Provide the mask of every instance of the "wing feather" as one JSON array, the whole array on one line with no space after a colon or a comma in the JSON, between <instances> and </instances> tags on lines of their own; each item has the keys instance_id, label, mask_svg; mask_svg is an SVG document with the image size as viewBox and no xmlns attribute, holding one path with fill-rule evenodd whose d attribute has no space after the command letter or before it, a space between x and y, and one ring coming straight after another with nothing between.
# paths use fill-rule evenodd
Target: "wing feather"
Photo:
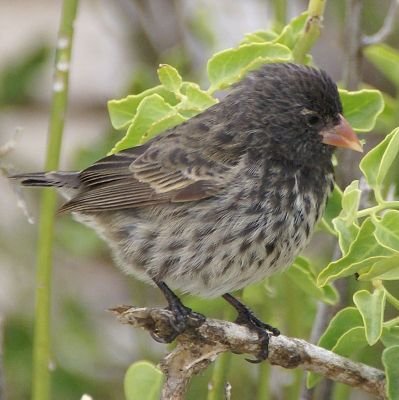
<instances>
[{"instance_id":1,"label":"wing feather","mask_svg":"<svg viewBox=\"0 0 399 400\"><path fill-rule=\"evenodd\" d=\"M183 148L179 143L163 143L167 136L160 140L150 141L144 145L123 151L100 160L79 174L81 184L79 193L72 199L61 207L60 212L95 212L140 207L171 202L179 202L196 201L214 196L225 186L226 176L233 166L205 158L199 154L198 149Z\"/></svg>"}]
</instances>

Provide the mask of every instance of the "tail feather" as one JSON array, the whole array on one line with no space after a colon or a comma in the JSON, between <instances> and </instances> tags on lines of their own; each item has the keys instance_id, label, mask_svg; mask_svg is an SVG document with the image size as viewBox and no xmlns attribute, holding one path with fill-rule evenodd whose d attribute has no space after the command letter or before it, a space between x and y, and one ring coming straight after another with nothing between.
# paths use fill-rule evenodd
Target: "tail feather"
<instances>
[{"instance_id":1,"label":"tail feather","mask_svg":"<svg viewBox=\"0 0 399 400\"><path fill-rule=\"evenodd\" d=\"M36 173L29 173L17 174L9 177L13 179L19 180L21 184L25 186L40 187L64 187L74 189L78 189L80 185L79 172L38 172Z\"/></svg>"}]
</instances>

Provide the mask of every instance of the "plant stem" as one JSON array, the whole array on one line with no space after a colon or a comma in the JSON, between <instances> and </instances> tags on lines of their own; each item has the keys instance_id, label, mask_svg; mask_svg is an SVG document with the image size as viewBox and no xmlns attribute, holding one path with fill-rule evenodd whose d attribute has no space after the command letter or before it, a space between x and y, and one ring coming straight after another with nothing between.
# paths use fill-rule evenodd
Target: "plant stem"
<instances>
[{"instance_id":1,"label":"plant stem","mask_svg":"<svg viewBox=\"0 0 399 400\"><path fill-rule=\"evenodd\" d=\"M54 219L56 204L55 192L45 189L42 196L38 237L38 246L36 274L36 286L35 327L34 333L33 356L32 400L49 400L51 390L49 365L50 361L50 308L52 265L52 254ZM73 23L76 15L78 0L64 0L58 37L53 84L53 92L49 125L47 151L45 169L50 170L57 169L58 165L68 97L68 82L73 33Z\"/></svg>"},{"instance_id":2,"label":"plant stem","mask_svg":"<svg viewBox=\"0 0 399 400\"><path fill-rule=\"evenodd\" d=\"M357 218L367 217L368 216L372 214L375 214L387 208L398 209L399 209L399 201L384 201L382 203L372 207L361 210L357 212Z\"/></svg>"},{"instance_id":3,"label":"plant stem","mask_svg":"<svg viewBox=\"0 0 399 400\"><path fill-rule=\"evenodd\" d=\"M304 63L307 55L319 37L322 26L323 15L325 10L326 0L309 0L308 9L308 16L305 27L297 41L293 50L293 57L296 62L300 63Z\"/></svg>"},{"instance_id":4,"label":"plant stem","mask_svg":"<svg viewBox=\"0 0 399 400\"><path fill-rule=\"evenodd\" d=\"M287 20L287 0L273 0L271 3L272 9L273 7L274 17L273 28L279 32L280 31L281 31L286 24Z\"/></svg>"},{"instance_id":5,"label":"plant stem","mask_svg":"<svg viewBox=\"0 0 399 400\"><path fill-rule=\"evenodd\" d=\"M208 391L207 400L218 400L223 398L224 389L227 375L231 360L232 353L224 353L219 355L214 364L212 373L211 384ZM223 317L224 319L229 320L234 318L234 312L231 306L224 310Z\"/></svg>"},{"instance_id":6,"label":"plant stem","mask_svg":"<svg viewBox=\"0 0 399 400\"><path fill-rule=\"evenodd\" d=\"M361 74L360 72L362 59L361 42L361 17L364 0L348 0L346 3L346 9L345 26L344 30L345 34L346 52L345 50L346 56L344 61L343 76L344 85L347 90L357 90L359 85Z\"/></svg>"},{"instance_id":7,"label":"plant stem","mask_svg":"<svg viewBox=\"0 0 399 400\"><path fill-rule=\"evenodd\" d=\"M399 310L399 300L395 297L384 287L384 289L386 296L387 301L394 307L398 310Z\"/></svg>"},{"instance_id":8,"label":"plant stem","mask_svg":"<svg viewBox=\"0 0 399 400\"><path fill-rule=\"evenodd\" d=\"M219 355L215 362L213 367L212 378L212 382L210 387L208 391L207 400L218 400L223 398L224 388L227 373L231 359L231 353L224 353Z\"/></svg>"}]
</instances>

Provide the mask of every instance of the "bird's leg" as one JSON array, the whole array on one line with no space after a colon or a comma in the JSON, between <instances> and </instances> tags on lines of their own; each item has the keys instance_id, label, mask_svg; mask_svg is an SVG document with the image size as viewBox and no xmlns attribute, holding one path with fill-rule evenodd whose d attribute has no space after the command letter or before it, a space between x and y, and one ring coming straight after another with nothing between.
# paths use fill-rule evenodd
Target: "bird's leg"
<instances>
[{"instance_id":1,"label":"bird's leg","mask_svg":"<svg viewBox=\"0 0 399 400\"><path fill-rule=\"evenodd\" d=\"M162 292L168 303L167 309L173 313L174 319L170 321L172 327L174 331L168 337L162 337L156 334L151 334L156 341L164 343L170 343L180 334L190 327L199 327L205 320L205 318L202 314L194 312L189 308L183 305L181 301L169 287L162 281L153 280Z\"/></svg>"},{"instance_id":2,"label":"bird's leg","mask_svg":"<svg viewBox=\"0 0 399 400\"><path fill-rule=\"evenodd\" d=\"M259 320L247 306L228 293L227 293L222 296L227 302L235 308L238 313L238 316L235 322L238 324L247 326L249 329L253 330L258 334L261 344L262 349L259 353L257 359L253 360L246 360L253 363L258 363L268 358L269 332L274 336L278 336L281 332L276 328Z\"/></svg>"}]
</instances>

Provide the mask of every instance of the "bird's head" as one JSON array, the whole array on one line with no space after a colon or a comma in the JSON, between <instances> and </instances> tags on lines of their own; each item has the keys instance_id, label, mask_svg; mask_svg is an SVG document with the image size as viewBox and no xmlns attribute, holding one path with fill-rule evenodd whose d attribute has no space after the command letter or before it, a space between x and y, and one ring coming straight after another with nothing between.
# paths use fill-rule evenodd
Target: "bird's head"
<instances>
[{"instance_id":1,"label":"bird's head","mask_svg":"<svg viewBox=\"0 0 399 400\"><path fill-rule=\"evenodd\" d=\"M342 114L343 111L336 84L324 71L307 66L285 63L278 63L266 65L250 74L235 88L250 100L243 102L240 114L247 122L250 120L252 135L250 139L257 146L267 146L269 155L271 151L277 155L299 163L319 162L324 159L330 161L333 150L337 147L347 148L358 151L362 151L362 147L356 135Z\"/></svg>"}]
</instances>

